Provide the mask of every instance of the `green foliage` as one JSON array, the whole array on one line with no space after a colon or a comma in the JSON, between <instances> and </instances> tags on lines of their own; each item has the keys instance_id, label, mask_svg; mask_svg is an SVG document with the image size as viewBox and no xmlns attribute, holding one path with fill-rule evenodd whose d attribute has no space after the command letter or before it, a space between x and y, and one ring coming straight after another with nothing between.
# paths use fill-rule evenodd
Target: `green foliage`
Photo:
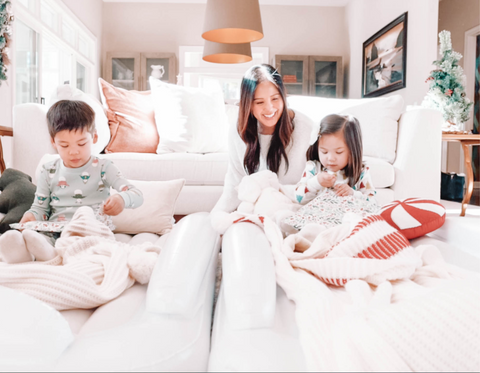
<instances>
[{"instance_id":1,"label":"green foliage","mask_svg":"<svg viewBox=\"0 0 480 373\"><path fill-rule=\"evenodd\" d=\"M426 81L429 83L429 90L421 106L436 108L441 111L445 120L452 123L460 124L466 122L469 118L469 110L473 103L466 97L464 86L465 76L462 68L458 65L458 61L462 58L462 55L452 50L450 32L445 30L439 33L441 59L434 61L433 64L439 68L432 71Z\"/></svg>"}]
</instances>

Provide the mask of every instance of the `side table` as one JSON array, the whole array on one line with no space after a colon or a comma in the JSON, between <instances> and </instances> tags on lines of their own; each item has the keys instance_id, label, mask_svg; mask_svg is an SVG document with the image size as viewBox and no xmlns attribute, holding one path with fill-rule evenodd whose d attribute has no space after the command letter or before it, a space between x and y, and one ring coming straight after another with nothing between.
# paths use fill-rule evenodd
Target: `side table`
<instances>
[{"instance_id":1,"label":"side table","mask_svg":"<svg viewBox=\"0 0 480 373\"><path fill-rule=\"evenodd\" d=\"M460 142L462 146L464 154L464 159L466 171L466 181L467 189L464 197L462 203L462 207L460 216L465 216L465 213L468 202L470 201L473 190L473 184L474 184L471 158L469 150L469 146L480 146L480 134L453 134L444 133L442 136L442 141Z\"/></svg>"},{"instance_id":2,"label":"side table","mask_svg":"<svg viewBox=\"0 0 480 373\"><path fill-rule=\"evenodd\" d=\"M2 173L5 171L6 167L3 156L3 147L1 141L1 136L8 136L12 137L13 135L13 131L12 127L10 127L0 126L0 173Z\"/></svg>"}]
</instances>

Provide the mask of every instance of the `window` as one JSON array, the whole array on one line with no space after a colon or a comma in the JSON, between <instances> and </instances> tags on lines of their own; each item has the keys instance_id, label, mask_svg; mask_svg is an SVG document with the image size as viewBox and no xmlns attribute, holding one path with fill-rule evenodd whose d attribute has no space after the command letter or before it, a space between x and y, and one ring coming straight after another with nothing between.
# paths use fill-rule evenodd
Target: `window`
<instances>
[{"instance_id":1,"label":"window","mask_svg":"<svg viewBox=\"0 0 480 373\"><path fill-rule=\"evenodd\" d=\"M42 0L40 10L41 8L40 14L42 22L53 30L56 31L58 22L57 21L57 14L55 11L46 1Z\"/></svg>"},{"instance_id":2,"label":"window","mask_svg":"<svg viewBox=\"0 0 480 373\"><path fill-rule=\"evenodd\" d=\"M51 97L59 85L70 84L87 93L97 85L89 81L94 76L92 72L99 68L96 59L96 38L76 17L61 0L20 0L16 10L16 20L14 24L16 37L16 52L15 67L16 85L15 104L31 102L50 104Z\"/></svg>"},{"instance_id":3,"label":"window","mask_svg":"<svg viewBox=\"0 0 480 373\"><path fill-rule=\"evenodd\" d=\"M224 98L227 103L236 103L240 98L240 86L242 78L247 69L256 64L268 63L269 55L267 47L252 47L252 61L240 64L219 64L207 62L202 59L203 53L203 46L182 46L179 48L180 56L180 72L178 84L183 84L184 86L210 88L221 86L224 93Z\"/></svg>"},{"instance_id":4,"label":"window","mask_svg":"<svg viewBox=\"0 0 480 373\"><path fill-rule=\"evenodd\" d=\"M32 102L36 102L38 95L38 34L32 29L27 26L22 22L18 20L16 22L16 59L15 57L16 65L15 74L16 96L15 100L17 104Z\"/></svg>"},{"instance_id":5,"label":"window","mask_svg":"<svg viewBox=\"0 0 480 373\"><path fill-rule=\"evenodd\" d=\"M76 87L85 93L86 89L86 68L81 64L77 62L76 65L76 78L77 76L76 83Z\"/></svg>"}]
</instances>

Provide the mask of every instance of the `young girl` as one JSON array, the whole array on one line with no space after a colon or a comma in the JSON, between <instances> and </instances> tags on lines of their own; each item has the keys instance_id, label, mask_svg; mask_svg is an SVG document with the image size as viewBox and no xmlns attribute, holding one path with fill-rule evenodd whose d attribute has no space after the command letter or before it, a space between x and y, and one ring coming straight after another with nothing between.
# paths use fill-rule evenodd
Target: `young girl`
<instances>
[{"instance_id":1,"label":"young girl","mask_svg":"<svg viewBox=\"0 0 480 373\"><path fill-rule=\"evenodd\" d=\"M346 116L331 114L322 119L317 140L307 151L307 163L302 177L296 186L295 195L297 201L301 204L306 204L328 189L334 190L337 196L352 196L376 203L374 198L376 193L371 180L368 167L364 166L362 162L363 151L361 130L358 120L352 116Z\"/></svg>"}]
</instances>

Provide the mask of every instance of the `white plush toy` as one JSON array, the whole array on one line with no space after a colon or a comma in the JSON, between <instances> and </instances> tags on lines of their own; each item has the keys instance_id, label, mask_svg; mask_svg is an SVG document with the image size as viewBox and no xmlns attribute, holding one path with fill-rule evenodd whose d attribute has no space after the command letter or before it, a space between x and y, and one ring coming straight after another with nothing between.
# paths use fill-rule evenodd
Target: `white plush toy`
<instances>
[{"instance_id":1,"label":"white plush toy","mask_svg":"<svg viewBox=\"0 0 480 373\"><path fill-rule=\"evenodd\" d=\"M265 189L270 187L277 191L281 188L276 174L269 170L265 170L246 176L244 176L237 188L238 194L238 198L242 201L236 211L243 213L254 213L254 206L260 196Z\"/></svg>"},{"instance_id":2,"label":"white plush toy","mask_svg":"<svg viewBox=\"0 0 480 373\"><path fill-rule=\"evenodd\" d=\"M218 211L211 214L212 227L222 234L223 234L233 222L242 217L252 214L266 216L270 218L280 225L281 230L288 233L295 233L296 231L290 226L283 224L284 219L298 210L301 206L287 196L286 188L279 183L277 175L270 170L264 170L250 175L244 176L237 188L238 196L241 202L236 211L229 214L227 213Z\"/></svg>"}]
</instances>

